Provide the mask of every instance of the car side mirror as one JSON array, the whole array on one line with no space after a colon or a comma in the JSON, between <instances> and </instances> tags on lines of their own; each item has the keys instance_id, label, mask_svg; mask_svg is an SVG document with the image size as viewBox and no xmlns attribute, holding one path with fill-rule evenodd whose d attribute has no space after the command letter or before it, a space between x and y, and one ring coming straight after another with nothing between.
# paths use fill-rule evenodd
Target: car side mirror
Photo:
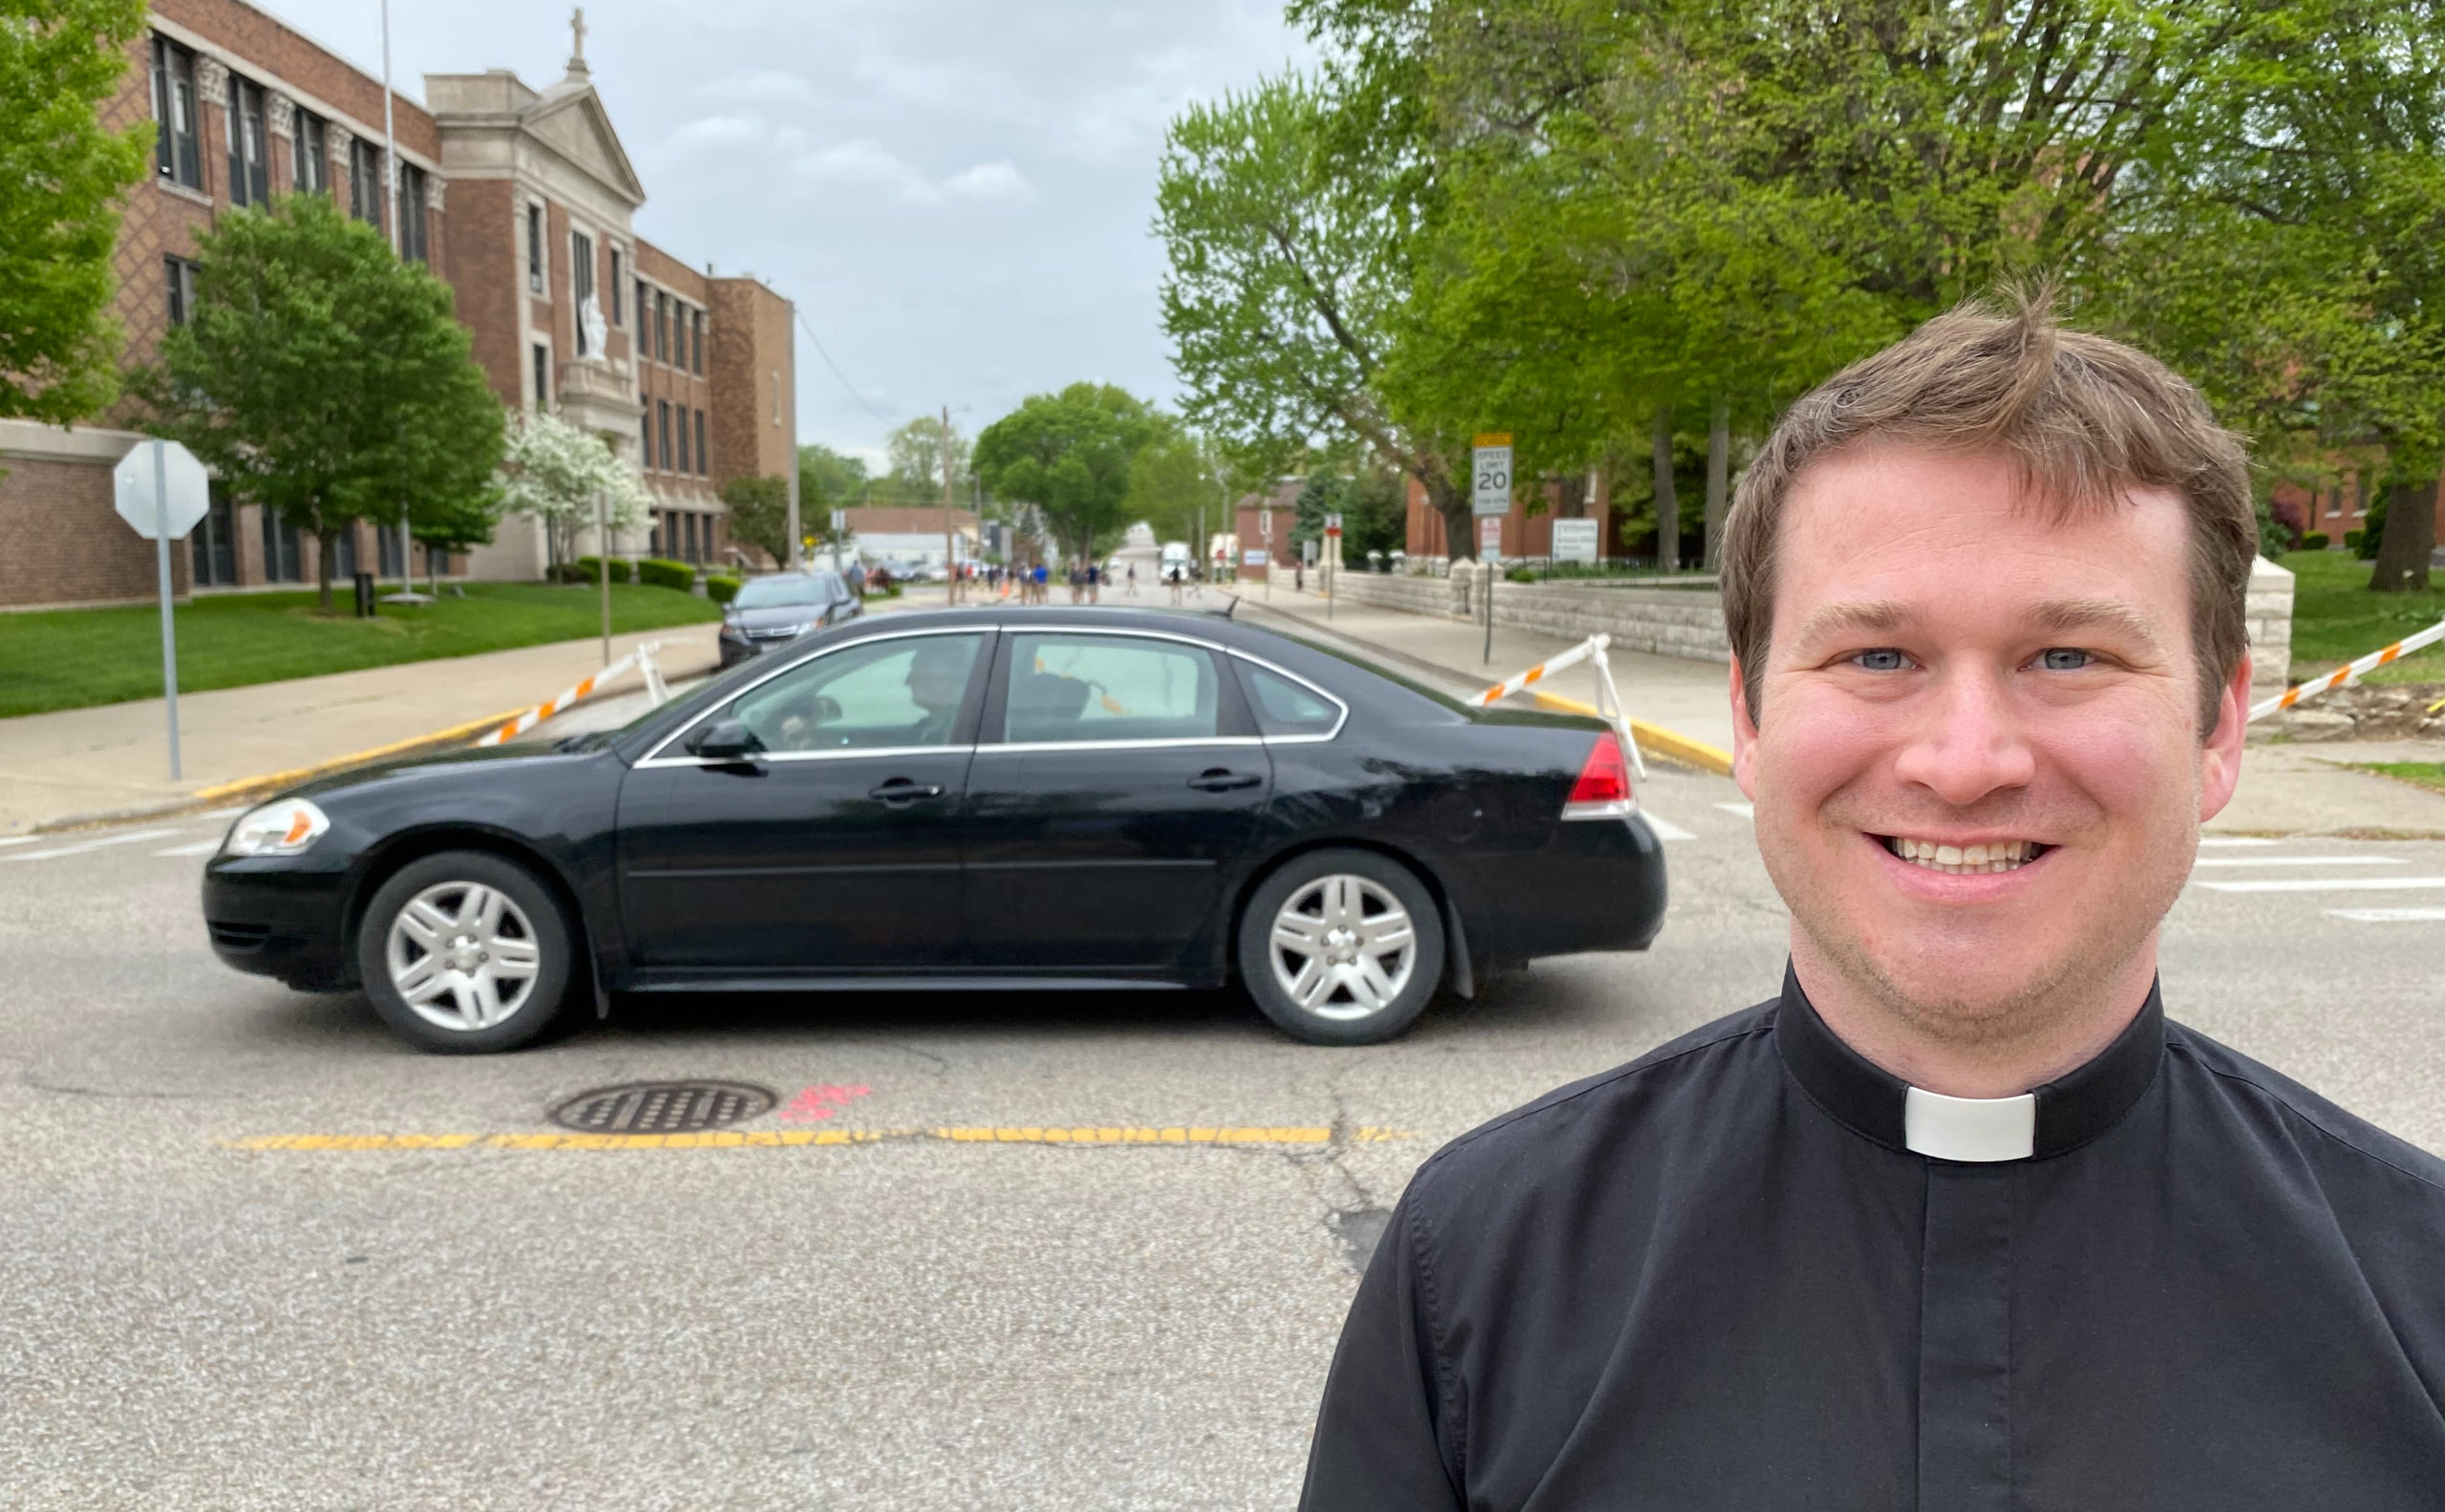
<instances>
[{"instance_id":1,"label":"car side mirror","mask_svg":"<svg viewBox=\"0 0 2445 1512\"><path fill-rule=\"evenodd\" d=\"M690 751L698 756L714 760L748 760L763 754L766 748L760 738L736 717L726 717L713 722L690 742Z\"/></svg>"}]
</instances>

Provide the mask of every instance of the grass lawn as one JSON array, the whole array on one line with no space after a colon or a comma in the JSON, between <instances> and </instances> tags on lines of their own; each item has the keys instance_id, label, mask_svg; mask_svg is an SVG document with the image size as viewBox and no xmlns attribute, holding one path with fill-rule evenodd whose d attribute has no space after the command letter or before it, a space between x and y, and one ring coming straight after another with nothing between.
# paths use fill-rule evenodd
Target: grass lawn
<instances>
[{"instance_id":1,"label":"grass lawn","mask_svg":"<svg viewBox=\"0 0 2445 1512\"><path fill-rule=\"evenodd\" d=\"M2286 553L2279 564L2296 574L2291 648L2293 679L2300 682L2445 619L2445 591L2382 595L2367 590L2372 564L2345 552L2323 550ZM2445 647L2433 647L2371 673L2363 680L2373 683L2445 682Z\"/></svg>"},{"instance_id":2,"label":"grass lawn","mask_svg":"<svg viewBox=\"0 0 2445 1512\"><path fill-rule=\"evenodd\" d=\"M445 597L423 607L381 605L376 618L362 621L347 614L348 594L334 595L342 612L330 618L317 613L315 591L206 596L174 610L181 690L191 692L589 637L599 631L598 588L523 584L468 585L465 599ZM145 607L0 614L0 717L160 696L161 687L158 607ZM720 607L708 600L664 586L612 585L612 628L622 632L717 620Z\"/></svg>"},{"instance_id":3,"label":"grass lawn","mask_svg":"<svg viewBox=\"0 0 2445 1512\"><path fill-rule=\"evenodd\" d=\"M2386 762L2382 763L2356 763L2359 769L2377 773L2445 794L2445 762Z\"/></svg>"}]
</instances>

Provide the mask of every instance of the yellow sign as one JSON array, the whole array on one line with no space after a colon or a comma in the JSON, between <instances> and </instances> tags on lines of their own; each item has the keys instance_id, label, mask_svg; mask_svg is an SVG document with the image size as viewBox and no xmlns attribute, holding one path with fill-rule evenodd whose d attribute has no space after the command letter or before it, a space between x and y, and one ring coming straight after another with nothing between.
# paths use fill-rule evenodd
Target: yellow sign
<instances>
[{"instance_id":1,"label":"yellow sign","mask_svg":"<svg viewBox=\"0 0 2445 1512\"><path fill-rule=\"evenodd\" d=\"M1513 444L1513 436L1509 433L1487 433L1475 436L1473 439L1473 445L1478 447L1507 447Z\"/></svg>"}]
</instances>

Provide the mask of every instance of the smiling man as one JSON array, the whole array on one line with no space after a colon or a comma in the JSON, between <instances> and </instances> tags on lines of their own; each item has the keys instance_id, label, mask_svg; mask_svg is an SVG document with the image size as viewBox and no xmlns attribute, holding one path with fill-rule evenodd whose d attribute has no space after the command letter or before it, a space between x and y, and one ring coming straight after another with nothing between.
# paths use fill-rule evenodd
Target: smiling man
<instances>
[{"instance_id":1,"label":"smiling man","mask_svg":"<svg viewBox=\"0 0 2445 1512\"><path fill-rule=\"evenodd\" d=\"M2163 1015L2156 982L2158 929L2192 867L2199 825L2229 800L2239 772L2249 676L2243 605L2257 538L2243 454L2183 382L2146 355L2023 309L1953 311L1795 404L1739 485L1722 562L1739 782L1754 800L1759 848L1792 916L1790 965L1779 996L1500 1118L1438 1152L1413 1180L1354 1302L1321 1409L1304 1504L1314 1512L1614 1508L1967 1512L2445 1507L2445 1165Z\"/></svg>"}]
</instances>

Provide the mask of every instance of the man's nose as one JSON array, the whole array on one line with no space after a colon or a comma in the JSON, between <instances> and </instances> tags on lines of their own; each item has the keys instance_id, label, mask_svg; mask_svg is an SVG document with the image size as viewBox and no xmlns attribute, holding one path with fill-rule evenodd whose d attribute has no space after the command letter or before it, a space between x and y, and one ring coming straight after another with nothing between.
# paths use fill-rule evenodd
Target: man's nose
<instances>
[{"instance_id":1,"label":"man's nose","mask_svg":"<svg viewBox=\"0 0 2445 1512\"><path fill-rule=\"evenodd\" d=\"M2026 786L2034 776L2034 756L2024 735L2007 671L1959 668L1946 671L1909 713L1916 722L1896 761L1896 774L1903 781L1926 788L1950 805L1967 806L1997 791Z\"/></svg>"}]
</instances>

